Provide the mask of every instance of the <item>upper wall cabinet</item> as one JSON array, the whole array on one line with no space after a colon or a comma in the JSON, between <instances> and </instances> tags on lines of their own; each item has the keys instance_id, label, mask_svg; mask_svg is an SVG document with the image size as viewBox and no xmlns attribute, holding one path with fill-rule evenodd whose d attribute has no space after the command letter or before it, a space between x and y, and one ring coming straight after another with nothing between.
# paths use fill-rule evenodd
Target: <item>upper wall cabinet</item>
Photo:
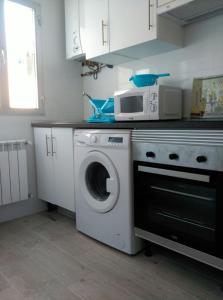
<instances>
[{"instance_id":1,"label":"upper wall cabinet","mask_svg":"<svg viewBox=\"0 0 223 300\"><path fill-rule=\"evenodd\" d=\"M80 33L83 50L86 54L86 58L96 61L109 64L116 64L157 54L175 49L182 46L182 29L179 25L164 17L157 16L157 0L85 0L81 0L79 9L80 13Z\"/></svg>"},{"instance_id":2,"label":"upper wall cabinet","mask_svg":"<svg viewBox=\"0 0 223 300\"><path fill-rule=\"evenodd\" d=\"M109 0L80 0L80 31L81 41L83 46L83 50L86 54L86 59L93 59L93 60L110 64L117 64L130 60L118 55L113 55L110 50L110 39L109 10Z\"/></svg>"},{"instance_id":3,"label":"upper wall cabinet","mask_svg":"<svg viewBox=\"0 0 223 300\"><path fill-rule=\"evenodd\" d=\"M223 10L223 1L221 0L164 0L157 0L158 11L157 9L158 15L165 15L165 17L168 17L173 21L177 22L178 24L185 25L199 21L209 17L212 17L219 14L222 14Z\"/></svg>"},{"instance_id":4,"label":"upper wall cabinet","mask_svg":"<svg viewBox=\"0 0 223 300\"><path fill-rule=\"evenodd\" d=\"M94 57L108 53L109 53L109 46L108 25L109 19L108 4L108 0L80 0L81 20L80 18L81 35L83 46L87 57Z\"/></svg>"},{"instance_id":5,"label":"upper wall cabinet","mask_svg":"<svg viewBox=\"0 0 223 300\"><path fill-rule=\"evenodd\" d=\"M67 59L78 59L84 56L80 37L80 12L79 1L81 0L64 0L65 10L65 19L66 41L66 55Z\"/></svg>"},{"instance_id":6,"label":"upper wall cabinet","mask_svg":"<svg viewBox=\"0 0 223 300\"><path fill-rule=\"evenodd\" d=\"M157 0L124 0L120 1L118 0L110 0L109 4L110 20L110 51L115 54L128 57L132 59L139 59L145 57L154 55L176 49L177 48L182 47L183 39L182 29L179 25L164 17L157 16Z\"/></svg>"},{"instance_id":7,"label":"upper wall cabinet","mask_svg":"<svg viewBox=\"0 0 223 300\"><path fill-rule=\"evenodd\" d=\"M126 48L152 40L156 38L156 12L152 5L152 1L144 0L121 0L110 0L109 10L110 16L110 50L111 52Z\"/></svg>"}]
</instances>

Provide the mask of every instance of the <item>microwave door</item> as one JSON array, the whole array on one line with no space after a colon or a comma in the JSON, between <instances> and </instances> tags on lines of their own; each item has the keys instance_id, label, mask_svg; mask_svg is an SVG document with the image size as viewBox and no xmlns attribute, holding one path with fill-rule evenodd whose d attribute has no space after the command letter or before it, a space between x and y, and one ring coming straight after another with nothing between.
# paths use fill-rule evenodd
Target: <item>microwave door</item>
<instances>
[{"instance_id":1,"label":"microwave door","mask_svg":"<svg viewBox=\"0 0 223 300\"><path fill-rule=\"evenodd\" d=\"M120 98L120 109L121 113L125 113L129 114L134 113L142 113L143 111L143 106L144 108L143 101L143 96L141 95L130 95L132 96L127 96Z\"/></svg>"},{"instance_id":2,"label":"microwave door","mask_svg":"<svg viewBox=\"0 0 223 300\"><path fill-rule=\"evenodd\" d=\"M147 116L148 118L147 110L148 112L147 105L147 100L146 93L136 93L132 94L126 94L118 97L118 105L119 111L117 111L117 115L120 119L129 120L141 120L148 119Z\"/></svg>"}]
</instances>

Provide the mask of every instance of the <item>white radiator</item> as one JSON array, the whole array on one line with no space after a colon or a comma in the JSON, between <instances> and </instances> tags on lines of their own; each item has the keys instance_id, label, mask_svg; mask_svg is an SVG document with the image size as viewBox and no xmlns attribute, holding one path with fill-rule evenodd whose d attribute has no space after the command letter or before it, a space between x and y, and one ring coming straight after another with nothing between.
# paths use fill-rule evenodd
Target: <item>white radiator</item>
<instances>
[{"instance_id":1,"label":"white radiator","mask_svg":"<svg viewBox=\"0 0 223 300\"><path fill-rule=\"evenodd\" d=\"M0 141L0 205L4 205L24 200L28 199L28 185L27 162L27 154L26 149L27 145L27 141L23 140L19 140L17 141Z\"/></svg>"}]
</instances>

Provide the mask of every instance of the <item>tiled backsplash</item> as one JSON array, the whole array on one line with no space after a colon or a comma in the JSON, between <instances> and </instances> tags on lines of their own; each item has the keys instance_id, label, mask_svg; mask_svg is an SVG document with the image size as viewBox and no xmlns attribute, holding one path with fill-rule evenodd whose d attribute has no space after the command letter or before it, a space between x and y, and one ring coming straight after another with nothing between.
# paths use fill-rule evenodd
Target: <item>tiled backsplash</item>
<instances>
[{"instance_id":1,"label":"tiled backsplash","mask_svg":"<svg viewBox=\"0 0 223 300\"><path fill-rule=\"evenodd\" d=\"M185 44L184 48L163 54L134 61L116 66L112 69L104 69L99 75L98 80L94 80L93 78L85 78L83 86L85 91L95 98L106 98L112 96L114 91L128 88L133 86L128 80L128 79L132 74L140 70L148 70L152 73L171 73L171 77L161 78L158 83L169 84L180 87L184 89L184 116L186 117L190 115L191 104L192 82L194 77L198 77L223 74L223 35L222 31L223 25L223 15L220 16L216 17L185 27ZM85 117L88 117L90 111L88 103L85 98Z\"/></svg>"}]
</instances>

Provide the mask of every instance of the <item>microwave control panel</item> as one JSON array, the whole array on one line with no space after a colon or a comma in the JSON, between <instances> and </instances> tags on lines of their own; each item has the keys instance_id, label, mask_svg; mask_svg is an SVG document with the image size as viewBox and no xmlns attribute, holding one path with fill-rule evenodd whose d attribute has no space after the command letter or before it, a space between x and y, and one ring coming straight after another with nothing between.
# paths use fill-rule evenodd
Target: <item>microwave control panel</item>
<instances>
[{"instance_id":1,"label":"microwave control panel","mask_svg":"<svg viewBox=\"0 0 223 300\"><path fill-rule=\"evenodd\" d=\"M154 120L159 119L159 97L158 90L157 86L152 86L148 91L148 109L149 119Z\"/></svg>"}]
</instances>

